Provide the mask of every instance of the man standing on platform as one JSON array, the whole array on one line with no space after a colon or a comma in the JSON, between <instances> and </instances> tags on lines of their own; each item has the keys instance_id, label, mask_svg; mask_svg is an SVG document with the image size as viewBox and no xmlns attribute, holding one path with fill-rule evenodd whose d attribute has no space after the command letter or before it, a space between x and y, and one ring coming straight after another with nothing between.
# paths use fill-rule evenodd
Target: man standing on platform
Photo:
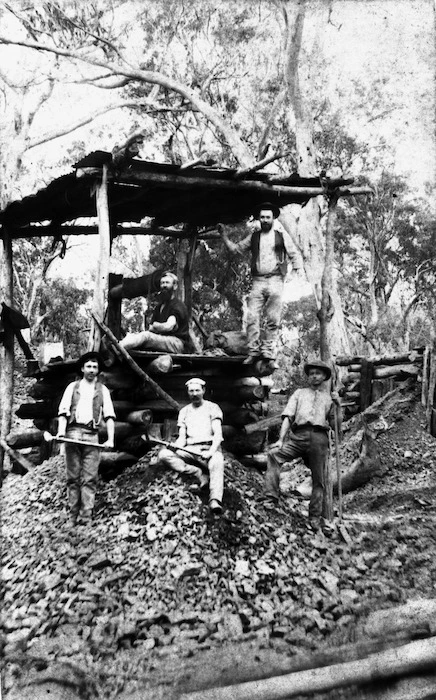
<instances>
[{"instance_id":1,"label":"man standing on platform","mask_svg":"<svg viewBox=\"0 0 436 700\"><path fill-rule=\"evenodd\" d=\"M309 387L298 389L291 396L282 414L283 420L278 441L270 449L267 456L267 471L265 477L265 498L267 503L273 504L279 501L280 465L300 456L310 469L312 477L312 492L309 505L309 522L315 530L321 526L321 517L324 513L324 497L325 493L324 474L324 466L329 454L329 430L334 427L335 414L334 403L339 404L339 394L335 391L330 393L322 388L323 383L331 377L331 368L322 360L314 360L304 365L304 370L308 378Z\"/></svg>"},{"instance_id":2,"label":"man standing on platform","mask_svg":"<svg viewBox=\"0 0 436 700\"><path fill-rule=\"evenodd\" d=\"M232 242L221 224L219 228L223 241L229 251L241 253L251 250L251 263L252 285L248 300L247 330L249 354L243 363L250 364L261 358L267 360L272 370L277 368L275 363L277 338L281 316L284 281L287 270L287 257L291 258L294 271L299 269L297 254L293 248L289 235L277 219L280 213L280 208L268 202L263 202L253 214L258 221L254 230L238 243ZM266 324L265 336L261 339L261 325L262 311Z\"/></svg>"},{"instance_id":3,"label":"man standing on platform","mask_svg":"<svg viewBox=\"0 0 436 700\"><path fill-rule=\"evenodd\" d=\"M98 375L101 369L101 360L98 352L87 352L79 359L78 366L83 377L67 386L60 403L58 411L58 426L57 437L66 437L79 442L98 443L98 428L103 418L106 422L108 438L104 446L110 448L114 447L114 409L108 388L98 381ZM101 448L85 445L65 443L65 453L68 500L70 519L70 525L75 526L79 516L83 525L91 522L97 485Z\"/></svg>"},{"instance_id":4,"label":"man standing on platform","mask_svg":"<svg viewBox=\"0 0 436 700\"><path fill-rule=\"evenodd\" d=\"M120 345L127 350L133 349L154 350L170 353L183 353L185 349L185 344L189 339L188 312L184 303L176 298L176 293L178 281L176 275L170 272L164 272L160 280L160 291L158 303L153 313L149 329L138 333L129 333L120 341Z\"/></svg>"},{"instance_id":5,"label":"man standing on platform","mask_svg":"<svg viewBox=\"0 0 436 700\"><path fill-rule=\"evenodd\" d=\"M165 447L159 452L158 459L160 463L182 473L193 475L197 482L192 490L199 491L209 485L209 507L213 513L219 515L222 510L222 504L224 473L224 461L221 449L222 438L222 425L223 415L219 406L215 403L204 399L205 389L205 381L199 378L192 378L186 382L190 403L179 411L178 422L179 434L174 446L178 448L189 448L190 452L196 453L204 464L208 473L202 470L194 460L190 460L189 454L182 450L175 452Z\"/></svg>"}]
</instances>

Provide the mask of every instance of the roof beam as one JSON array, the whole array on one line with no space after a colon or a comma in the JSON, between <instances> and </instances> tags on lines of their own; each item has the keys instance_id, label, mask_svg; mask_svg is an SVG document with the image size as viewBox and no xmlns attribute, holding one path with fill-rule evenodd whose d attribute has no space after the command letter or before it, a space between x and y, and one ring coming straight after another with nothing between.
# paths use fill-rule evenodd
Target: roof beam
<instances>
[{"instance_id":1,"label":"roof beam","mask_svg":"<svg viewBox=\"0 0 436 700\"><path fill-rule=\"evenodd\" d=\"M190 189L194 186L206 189L235 190L261 193L267 196L271 194L281 195L285 197L301 199L321 196L334 190L341 196L351 196L357 194L369 194L373 191L367 187L334 186L330 189L327 182L325 187L303 187L274 184L274 185L258 181L228 179L216 177L210 178L187 174L190 171L183 171L183 174L173 174L165 173L132 171L127 169L117 173L116 182L141 185L146 183L183 189Z\"/></svg>"},{"instance_id":2,"label":"roof beam","mask_svg":"<svg viewBox=\"0 0 436 700\"><path fill-rule=\"evenodd\" d=\"M37 225L30 225L22 228L16 227L9 229L10 233L11 239L60 236L98 235L99 231L97 225L60 225L55 228L49 225L45 226ZM184 238L190 238L193 234L188 231L174 228L133 226L117 226L112 228L112 235L115 237L122 235L152 235L168 237L179 239ZM216 239L220 238L218 232L208 231L198 235L198 239ZM0 229L0 239L3 239L3 229Z\"/></svg>"}]
</instances>

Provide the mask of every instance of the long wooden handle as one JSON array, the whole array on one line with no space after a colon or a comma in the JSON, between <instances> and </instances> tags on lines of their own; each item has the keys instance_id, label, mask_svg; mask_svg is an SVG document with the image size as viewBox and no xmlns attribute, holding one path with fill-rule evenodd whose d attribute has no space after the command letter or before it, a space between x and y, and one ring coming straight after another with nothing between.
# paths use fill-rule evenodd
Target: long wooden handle
<instances>
[{"instance_id":1,"label":"long wooden handle","mask_svg":"<svg viewBox=\"0 0 436 700\"><path fill-rule=\"evenodd\" d=\"M342 497L342 477L341 466L340 453L339 438L338 415L338 410L336 404L334 404L334 423L335 445L335 455L336 461L337 479L338 501L338 511L339 519L341 522L343 516Z\"/></svg>"},{"instance_id":2,"label":"long wooden handle","mask_svg":"<svg viewBox=\"0 0 436 700\"><path fill-rule=\"evenodd\" d=\"M204 471L208 474L208 466L206 461L202 459L201 455L195 452L183 447L179 447L172 443L152 437L148 437L146 433L145 435L141 436L144 440L152 443L164 446L174 452L180 451L184 452L195 461L195 465L200 467Z\"/></svg>"},{"instance_id":3,"label":"long wooden handle","mask_svg":"<svg viewBox=\"0 0 436 700\"><path fill-rule=\"evenodd\" d=\"M50 442L54 441L64 443L75 444L85 446L95 447L101 449L106 449L106 446L99 443L92 443L94 442L76 440L71 438L55 436L45 430L43 436L45 441Z\"/></svg>"}]
</instances>

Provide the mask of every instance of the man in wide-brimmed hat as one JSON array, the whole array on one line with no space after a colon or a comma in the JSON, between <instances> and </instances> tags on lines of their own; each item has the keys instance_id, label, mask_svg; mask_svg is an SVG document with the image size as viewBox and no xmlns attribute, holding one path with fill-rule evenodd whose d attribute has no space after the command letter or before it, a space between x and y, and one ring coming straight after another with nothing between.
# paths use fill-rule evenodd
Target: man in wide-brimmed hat
<instances>
[{"instance_id":1,"label":"man in wide-brimmed hat","mask_svg":"<svg viewBox=\"0 0 436 700\"><path fill-rule=\"evenodd\" d=\"M294 271L300 269L296 252L293 248L290 236L277 219L280 213L279 207L270 202L262 202L253 212L256 224L245 238L238 243L230 240L224 227L219 226L223 242L230 251L242 253L251 251L252 288L248 299L247 332L249 353L244 364L250 364L261 358L270 362L271 369L275 369L276 345L281 316L284 281L287 270L287 258L290 257ZM261 324L262 314L266 322L265 335L261 338Z\"/></svg>"},{"instance_id":2,"label":"man in wide-brimmed hat","mask_svg":"<svg viewBox=\"0 0 436 700\"><path fill-rule=\"evenodd\" d=\"M272 445L267 457L267 471L265 477L265 494L267 503L272 504L278 502L279 494L280 466L300 456L310 469L312 477L312 492L309 505L309 521L314 529L320 528L321 517L324 513L324 465L329 453L329 430L334 427L334 402L339 404L339 394L327 390L324 384L331 376L331 369L328 364L318 359L305 362L304 371L308 378L309 387L296 390L290 398L282 414L283 421L281 426L279 438L276 444Z\"/></svg>"},{"instance_id":3,"label":"man in wide-brimmed hat","mask_svg":"<svg viewBox=\"0 0 436 700\"><path fill-rule=\"evenodd\" d=\"M58 409L58 426L57 437L66 437L80 442L91 443L98 443L98 427L105 419L108 437L104 445L109 448L114 447L114 408L108 388L98 380L98 376L103 367L101 357L98 352L90 351L81 356L77 364L77 368L81 378L71 383L66 387ZM70 525L75 526L80 516L81 525L91 522L97 488L98 472L101 452L99 448L88 445L65 443L65 452L68 501Z\"/></svg>"},{"instance_id":4,"label":"man in wide-brimmed hat","mask_svg":"<svg viewBox=\"0 0 436 700\"><path fill-rule=\"evenodd\" d=\"M189 459L189 454L181 450L176 452L164 447L159 453L158 458L160 463L182 473L192 475L195 479L192 489L198 492L209 487L209 507L212 513L219 515L222 510L223 484L224 474L224 461L221 449L222 438L222 425L223 415L220 407L215 403L204 399L205 389L205 381L197 376L186 381L186 385L190 403L180 410L177 423L179 430L179 434L174 447L182 448L187 447L192 452L196 453L207 466L207 474L202 470L195 461Z\"/></svg>"}]
</instances>

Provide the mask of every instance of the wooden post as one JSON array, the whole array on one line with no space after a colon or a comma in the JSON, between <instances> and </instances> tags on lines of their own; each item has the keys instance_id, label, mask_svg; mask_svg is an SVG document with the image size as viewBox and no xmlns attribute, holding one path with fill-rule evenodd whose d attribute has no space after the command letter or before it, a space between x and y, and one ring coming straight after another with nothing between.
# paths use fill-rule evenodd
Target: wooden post
<instances>
[{"instance_id":1,"label":"wooden post","mask_svg":"<svg viewBox=\"0 0 436 700\"><path fill-rule=\"evenodd\" d=\"M189 244L188 240L185 238L179 241L177 253L177 267L176 272L178 280L177 298L184 302L185 300L185 270L187 265Z\"/></svg>"},{"instance_id":2,"label":"wooden post","mask_svg":"<svg viewBox=\"0 0 436 700\"><path fill-rule=\"evenodd\" d=\"M328 326L334 312L330 291L333 285L334 247L334 231L337 215L337 203L339 195L335 191L328 199L328 213L325 237L325 249L324 268L321 283L321 305L317 314L320 324L320 350L321 358L325 361L330 360L331 352L328 331Z\"/></svg>"},{"instance_id":3,"label":"wooden post","mask_svg":"<svg viewBox=\"0 0 436 700\"><path fill-rule=\"evenodd\" d=\"M372 390L373 368L373 363L365 359L362 359L361 364L360 393L360 411L364 411L372 402L372 395L371 397Z\"/></svg>"},{"instance_id":4,"label":"wooden post","mask_svg":"<svg viewBox=\"0 0 436 700\"><path fill-rule=\"evenodd\" d=\"M14 378L13 374L14 364L14 334L12 326L8 323L4 327L3 347L1 348L0 387L0 439L4 443L11 428L14 384ZM7 227L3 226L3 248L0 260L3 258L0 268L1 280L1 288L4 303L9 306L12 306L13 300L13 273L12 240L11 234ZM0 479L3 472L5 460L5 448L0 444Z\"/></svg>"},{"instance_id":5,"label":"wooden post","mask_svg":"<svg viewBox=\"0 0 436 700\"><path fill-rule=\"evenodd\" d=\"M107 324L117 339L121 339L121 314L122 298L113 298L108 293L108 303ZM109 276L109 291L114 287L122 284L123 275L110 273Z\"/></svg>"},{"instance_id":6,"label":"wooden post","mask_svg":"<svg viewBox=\"0 0 436 700\"><path fill-rule=\"evenodd\" d=\"M99 238L99 250L92 311L95 316L99 318L104 318L105 314L105 304L107 297L109 270L110 248L110 226L107 183L107 178L108 166L104 163L102 171L102 181L97 185L96 196L96 205L98 218ZM88 342L88 350L98 351L100 346L101 336L99 325L92 321L90 334Z\"/></svg>"},{"instance_id":7,"label":"wooden post","mask_svg":"<svg viewBox=\"0 0 436 700\"><path fill-rule=\"evenodd\" d=\"M150 377L147 373L143 371L130 355L119 343L109 328L101 321L93 315L94 322L99 326L100 331L104 332L109 340L119 352L129 366L148 386L152 388L156 395L164 399L173 409L180 410L181 406Z\"/></svg>"},{"instance_id":8,"label":"wooden post","mask_svg":"<svg viewBox=\"0 0 436 700\"><path fill-rule=\"evenodd\" d=\"M188 312L189 322L191 322L192 314L192 273L194 260L197 244L197 237L196 235L189 239L189 247L184 272L184 286L185 302Z\"/></svg>"}]
</instances>

